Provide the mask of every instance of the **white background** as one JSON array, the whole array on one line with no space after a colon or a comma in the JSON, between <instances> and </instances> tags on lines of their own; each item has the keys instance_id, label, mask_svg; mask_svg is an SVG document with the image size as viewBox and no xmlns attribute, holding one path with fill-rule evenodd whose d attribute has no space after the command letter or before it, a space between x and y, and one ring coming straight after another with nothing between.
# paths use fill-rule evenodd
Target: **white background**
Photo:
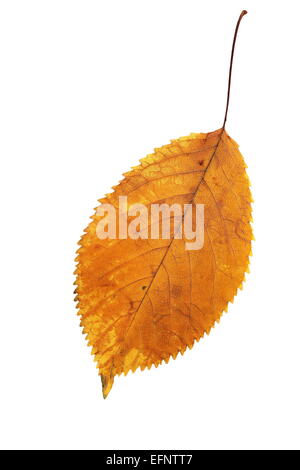
<instances>
[{"instance_id":1,"label":"white background","mask_svg":"<svg viewBox=\"0 0 300 470\"><path fill-rule=\"evenodd\" d=\"M217 449L300 448L300 407L299 208L299 82L299 1L200 0L12 1L0 2L0 45L1 273L1 391L0 446L7 449ZM255 238L251 268L245 286L215 329L189 352L166 365L118 378L107 400L102 400L100 380L80 327L73 300L74 262L76 244L99 198L121 179L121 175L153 149L190 132L208 132L221 127L224 113L229 58L234 27L240 11L245 8L250 12L242 21L237 44L227 131L239 144L247 163L255 201L253 208Z\"/></svg>"}]
</instances>

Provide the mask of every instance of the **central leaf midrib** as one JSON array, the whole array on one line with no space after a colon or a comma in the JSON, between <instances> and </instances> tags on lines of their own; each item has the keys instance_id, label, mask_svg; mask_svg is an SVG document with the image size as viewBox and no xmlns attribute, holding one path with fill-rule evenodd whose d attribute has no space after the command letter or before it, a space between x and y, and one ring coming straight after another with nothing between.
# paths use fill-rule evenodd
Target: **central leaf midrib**
<instances>
[{"instance_id":1,"label":"central leaf midrib","mask_svg":"<svg viewBox=\"0 0 300 470\"><path fill-rule=\"evenodd\" d=\"M145 298L148 294L149 290L150 290L158 272L163 264L164 261L174 240L174 234L169 244L166 248L165 254L163 256L150 283L145 292L135 313L134 314L132 319L124 334L124 338L126 337L139 311L143 303ZM193 204L196 196L200 188L202 181L203 181L212 161L216 153L222 138L225 129L222 128L216 147L215 147L211 157L205 170L202 174L199 182L195 190L192 198L189 204ZM184 213L183 216L184 218Z\"/></svg>"}]
</instances>

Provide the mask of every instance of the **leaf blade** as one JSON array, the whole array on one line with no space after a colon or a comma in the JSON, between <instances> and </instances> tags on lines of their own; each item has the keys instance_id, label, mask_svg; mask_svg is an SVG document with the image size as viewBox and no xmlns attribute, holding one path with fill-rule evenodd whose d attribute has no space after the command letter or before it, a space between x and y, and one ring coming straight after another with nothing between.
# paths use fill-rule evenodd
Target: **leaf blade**
<instances>
[{"instance_id":1,"label":"leaf blade","mask_svg":"<svg viewBox=\"0 0 300 470\"><path fill-rule=\"evenodd\" d=\"M81 323L91 345L102 377L103 392L106 397L111 388L114 376L138 368L156 366L190 347L206 333L220 317L242 283L251 251L251 196L243 158L236 144L223 129L207 134L196 134L175 140L141 160L141 164L130 171L111 194L100 200L101 204L108 202L118 208L118 196L127 195L129 205L136 203L151 204L156 202L205 203L205 246L197 252L187 252L184 248L185 240L98 240L96 236L97 215L93 216L92 221L81 240L78 254L77 285Z\"/></svg>"}]
</instances>

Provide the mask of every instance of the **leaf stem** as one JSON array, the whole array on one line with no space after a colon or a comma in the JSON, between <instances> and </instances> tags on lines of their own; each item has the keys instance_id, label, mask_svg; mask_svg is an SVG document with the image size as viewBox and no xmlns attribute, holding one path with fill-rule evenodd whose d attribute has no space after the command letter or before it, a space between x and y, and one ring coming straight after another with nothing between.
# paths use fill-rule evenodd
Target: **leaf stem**
<instances>
[{"instance_id":1,"label":"leaf stem","mask_svg":"<svg viewBox=\"0 0 300 470\"><path fill-rule=\"evenodd\" d=\"M223 130L225 127L225 122L226 124L228 110L230 98L231 81L232 71L233 60L235 47L236 40L239 27L241 21L243 17L243 16L247 14L247 10L243 10L240 15L236 25L235 31L233 39L231 54L229 72L228 82L227 97L226 107L223 125L222 128Z\"/></svg>"}]
</instances>

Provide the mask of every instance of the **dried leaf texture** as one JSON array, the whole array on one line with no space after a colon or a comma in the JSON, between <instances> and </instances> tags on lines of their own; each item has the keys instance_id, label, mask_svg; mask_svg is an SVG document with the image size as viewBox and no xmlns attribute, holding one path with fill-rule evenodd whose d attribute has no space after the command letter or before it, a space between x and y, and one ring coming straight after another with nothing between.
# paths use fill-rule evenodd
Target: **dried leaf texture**
<instances>
[{"instance_id":1,"label":"dried leaf texture","mask_svg":"<svg viewBox=\"0 0 300 470\"><path fill-rule=\"evenodd\" d=\"M96 213L79 243L76 288L79 312L82 325L101 375L104 398L108 394L113 384L114 376L141 368L156 366L190 347L211 329L233 299L242 283L248 267L252 239L251 220L251 196L243 158L236 143L229 137L224 128L208 134L195 134L172 141L141 160L141 164L125 174L125 178L114 188L114 192L99 201L118 207L119 196L128 196L128 205L142 203L148 206L154 203L205 204L204 246L201 250L185 250L185 239L151 239L99 240L95 232L99 217Z\"/></svg>"}]
</instances>

